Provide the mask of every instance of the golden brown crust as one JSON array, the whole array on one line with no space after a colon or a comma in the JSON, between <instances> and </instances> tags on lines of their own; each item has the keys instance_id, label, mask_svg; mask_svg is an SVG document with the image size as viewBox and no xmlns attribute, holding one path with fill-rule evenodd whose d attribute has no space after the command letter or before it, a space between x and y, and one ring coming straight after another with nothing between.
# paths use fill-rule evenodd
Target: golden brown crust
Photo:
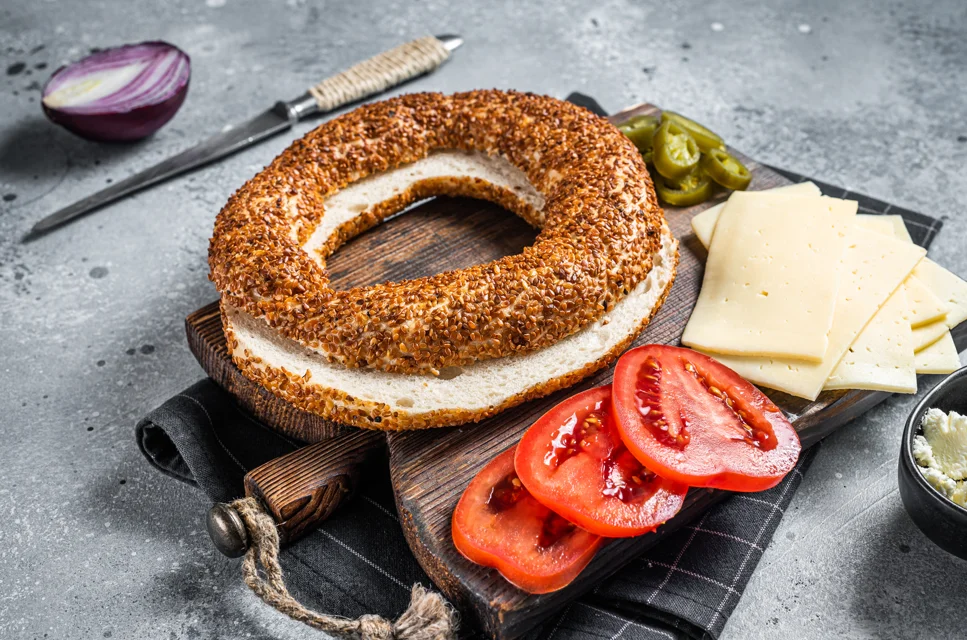
<instances>
[{"instance_id":1,"label":"golden brown crust","mask_svg":"<svg viewBox=\"0 0 967 640\"><path fill-rule=\"evenodd\" d=\"M663 220L646 168L634 146L607 121L569 103L528 93L476 91L457 95L414 94L364 106L323 125L299 140L234 195L217 218L209 256L211 275L224 300L265 321L282 334L350 367L370 367L391 372L422 373L546 347L596 321L650 272ZM438 149L474 150L501 156L523 171L545 200L543 229L534 245L515 255L487 264L416 280L334 291L328 286L328 273L301 248L323 216L325 199L334 192L368 175L415 161ZM431 195L453 189L497 201L534 222L541 218L515 195L474 183L429 181L410 195ZM336 246L409 202L403 198L347 225L322 249L323 260Z\"/></svg>"},{"instance_id":2,"label":"golden brown crust","mask_svg":"<svg viewBox=\"0 0 967 640\"><path fill-rule=\"evenodd\" d=\"M340 390L327 387L320 383L280 368L267 366L251 353L238 354L238 343L222 305L222 321L229 351L235 363L245 375L282 399L301 409L333 421L358 427L383 430L410 430L450 426L480 421L526 401L548 395L556 391L573 385L608 365L624 351L650 322L664 302L673 286L679 255L676 248L668 282L648 316L642 319L636 330L630 333L610 350L595 361L587 363L584 367L530 388L509 398L500 404L477 410L456 410L436 411L416 414L392 408L387 404L355 398Z\"/></svg>"}]
</instances>

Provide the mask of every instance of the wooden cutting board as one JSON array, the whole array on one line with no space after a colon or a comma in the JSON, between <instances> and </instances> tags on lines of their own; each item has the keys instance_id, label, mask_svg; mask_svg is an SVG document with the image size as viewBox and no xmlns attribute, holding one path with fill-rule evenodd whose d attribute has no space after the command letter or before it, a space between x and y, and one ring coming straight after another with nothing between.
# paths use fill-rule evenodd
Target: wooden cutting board
<instances>
[{"instance_id":1,"label":"wooden cutting board","mask_svg":"<svg viewBox=\"0 0 967 640\"><path fill-rule=\"evenodd\" d=\"M522 433L546 410L577 391L611 382L613 370L609 367L576 387L515 407L481 423L446 429L387 434L392 479L401 523L409 545L426 572L469 621L494 638L511 639L528 631L668 535L729 495L721 491L692 489L680 514L652 535L610 541L572 584L556 593L534 596L514 588L495 571L470 563L457 552L451 541L450 518L461 493L478 470L495 455L516 444ZM517 217L489 203L465 199L438 198L418 206L351 241L328 260L333 285L336 289L418 277L482 263L519 251L533 241L537 233ZM241 405L271 426L309 443L346 433L348 428L297 410L244 378L227 356L215 303L188 317L189 343L208 374L237 397ZM724 191L711 201L688 209L666 208L666 218L681 246L677 279L667 301L634 345L653 343L677 344L700 288L706 252L689 227L692 216L726 198ZM772 391L769 395L793 421L806 448L889 396L880 392L845 391L824 393L813 403ZM765 189L790 183L786 178L738 153L753 173L752 189ZM657 112L652 105L639 105L610 117L617 124L635 115Z\"/></svg>"}]
</instances>

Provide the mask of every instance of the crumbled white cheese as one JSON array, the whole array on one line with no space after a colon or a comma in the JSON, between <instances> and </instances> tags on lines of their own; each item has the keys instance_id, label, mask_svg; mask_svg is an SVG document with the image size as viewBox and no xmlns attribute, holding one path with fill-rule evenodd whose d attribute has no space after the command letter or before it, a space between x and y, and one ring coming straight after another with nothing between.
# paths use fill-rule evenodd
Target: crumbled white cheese
<instances>
[{"instance_id":1,"label":"crumbled white cheese","mask_svg":"<svg viewBox=\"0 0 967 640\"><path fill-rule=\"evenodd\" d=\"M967 479L967 417L952 411L948 415L939 409L933 408L928 411L922 422L922 427L924 435L932 450L933 457L938 467L947 475L955 480L962 480Z\"/></svg>"},{"instance_id":2,"label":"crumbled white cheese","mask_svg":"<svg viewBox=\"0 0 967 640\"><path fill-rule=\"evenodd\" d=\"M947 414L937 408L930 408L922 420L923 435L916 436L913 445L913 454L924 477L933 487L959 505L967 507L967 427L967 417L954 412Z\"/></svg>"}]
</instances>

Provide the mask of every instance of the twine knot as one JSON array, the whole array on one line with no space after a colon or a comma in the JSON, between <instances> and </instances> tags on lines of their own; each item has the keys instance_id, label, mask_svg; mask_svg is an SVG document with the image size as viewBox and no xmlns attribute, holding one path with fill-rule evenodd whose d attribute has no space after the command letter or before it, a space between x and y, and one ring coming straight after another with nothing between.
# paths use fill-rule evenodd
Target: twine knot
<instances>
[{"instance_id":1,"label":"twine knot","mask_svg":"<svg viewBox=\"0 0 967 640\"><path fill-rule=\"evenodd\" d=\"M377 615L367 614L360 617L357 621L359 624L359 634L362 640L395 640L395 634L394 625L385 619Z\"/></svg>"},{"instance_id":2,"label":"twine knot","mask_svg":"<svg viewBox=\"0 0 967 640\"><path fill-rule=\"evenodd\" d=\"M260 502L251 496L230 503L241 516L247 530L251 543L243 561L243 576L246 583L263 601L279 611L308 625L329 633L362 640L452 640L456 635L457 619L453 609L440 594L428 590L418 584L412 586L410 605L394 623L378 615L366 614L354 620L315 612L303 606L287 591L278 559L280 543L274 520L264 511Z\"/></svg>"}]
</instances>

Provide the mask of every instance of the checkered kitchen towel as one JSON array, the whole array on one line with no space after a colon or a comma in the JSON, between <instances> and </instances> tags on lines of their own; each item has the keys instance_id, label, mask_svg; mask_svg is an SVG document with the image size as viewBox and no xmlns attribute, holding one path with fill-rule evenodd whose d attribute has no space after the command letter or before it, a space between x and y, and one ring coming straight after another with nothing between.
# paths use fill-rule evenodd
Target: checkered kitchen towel
<instances>
[{"instance_id":1,"label":"checkered kitchen towel","mask_svg":"<svg viewBox=\"0 0 967 640\"><path fill-rule=\"evenodd\" d=\"M559 640L620 637L629 639L717 637L733 610L813 456L815 449L803 454L795 470L775 489L751 495L738 495L717 506L633 562L528 636L529 640ZM314 532L284 550L282 560L287 582L295 595L309 608L350 617L374 612L394 619L408 605L410 585L417 582L433 586L408 550L397 517L385 460L375 460L363 475L365 482L355 499ZM232 398L207 378L167 401L137 424L138 445L151 463L162 472L200 488L211 501L228 501L243 494L242 480L245 472L300 445L258 423L235 405ZM475 629L463 628L465 637L476 636Z\"/></svg>"},{"instance_id":2,"label":"checkered kitchen towel","mask_svg":"<svg viewBox=\"0 0 967 640\"><path fill-rule=\"evenodd\" d=\"M795 470L778 486L766 492L733 496L662 542L527 636L528 640L641 639L717 638L726 624L817 449L804 452ZM394 619L408 604L410 587L415 581L432 586L409 551L398 522L385 461L374 463L355 500L337 513L318 530L284 550L282 559L287 581L295 596L310 608L351 617L374 612ZM300 445L266 428L236 407L231 398L208 378L179 393L143 419L136 428L137 443L149 461L162 472L200 488L211 501L228 501L243 494L242 480L245 472ZM896 213L903 216L915 242L926 247L940 229L941 221L820 183L823 193L857 199L864 213ZM584 96L571 96L571 100L593 108ZM781 172L796 182L806 178ZM475 635L475 629L463 628L465 636Z\"/></svg>"}]
</instances>

